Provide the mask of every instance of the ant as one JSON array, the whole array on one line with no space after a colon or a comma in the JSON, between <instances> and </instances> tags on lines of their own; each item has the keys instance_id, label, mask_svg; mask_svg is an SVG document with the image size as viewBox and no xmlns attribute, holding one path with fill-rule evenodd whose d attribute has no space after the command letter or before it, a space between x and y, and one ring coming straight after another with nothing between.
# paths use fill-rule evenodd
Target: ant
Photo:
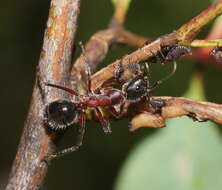
<instances>
[{"instance_id":1,"label":"ant","mask_svg":"<svg viewBox=\"0 0 222 190\"><path fill-rule=\"evenodd\" d=\"M164 65L166 61L174 61L174 62L179 58L184 55L190 54L188 55L192 54L192 51L190 47L188 47L180 45L171 45L163 47L159 53L160 53L161 57L159 55L160 59L164 62L160 63Z\"/></svg>"},{"instance_id":2,"label":"ant","mask_svg":"<svg viewBox=\"0 0 222 190\"><path fill-rule=\"evenodd\" d=\"M128 82L124 84L122 90L117 89L110 87L104 87L100 89L99 93L94 93L91 89L91 84L90 77L91 75L89 66L87 64L88 61L85 52L84 47L80 43L83 53L84 63L86 67L87 81L87 94L85 95L80 94L74 90L66 87L49 83L46 83L47 86L57 88L65 91L79 98L79 102L73 102L65 100L57 100L47 105L45 109L45 122L48 127L53 130L62 130L79 121L79 133L77 143L73 146L48 156L46 160L50 160L75 151L81 146L85 132L86 114L86 110L89 108L93 109L98 119L102 126L104 132L110 134L111 130L109 122L104 116L100 108L109 108L109 110L114 117L118 117L119 114L121 114L121 110L126 100L135 103L140 101L144 99L144 98L148 98L148 102L152 105L159 104L155 107L159 107L165 104L160 101L157 102L149 100L150 92L155 88L161 83L166 80L174 74L175 68L173 70L167 77L161 80L157 81L154 85L150 86L148 78L141 74L138 75Z\"/></svg>"},{"instance_id":3,"label":"ant","mask_svg":"<svg viewBox=\"0 0 222 190\"><path fill-rule=\"evenodd\" d=\"M213 49L210 53L210 55L214 57L214 58L217 63L221 63L222 61L222 48L221 47L217 47Z\"/></svg>"},{"instance_id":4,"label":"ant","mask_svg":"<svg viewBox=\"0 0 222 190\"><path fill-rule=\"evenodd\" d=\"M166 65L164 64L168 61L174 61L174 64L176 60L182 56L185 55L189 54L190 56L192 53L192 51L190 47L185 46L177 44L175 45L169 45L162 47L161 48L161 49L157 54L156 56L151 58L150 61L154 63L156 63L158 58L161 62L161 65ZM140 47L142 48L152 42L152 40L148 40ZM144 49L145 53L147 52Z\"/></svg>"},{"instance_id":5,"label":"ant","mask_svg":"<svg viewBox=\"0 0 222 190\"><path fill-rule=\"evenodd\" d=\"M149 59L150 62L155 63L159 60L161 65L165 65L167 61L173 61L174 69L175 70L176 70L177 64L176 65L176 60L182 56L185 55L189 54L190 56L192 53L192 51L190 47L188 47L176 44L177 45L170 45L162 47L160 51L157 54L157 55ZM149 45L147 44L150 43L150 41L149 41L145 43L145 45ZM174 73L175 72L171 73L174 74Z\"/></svg>"}]
</instances>

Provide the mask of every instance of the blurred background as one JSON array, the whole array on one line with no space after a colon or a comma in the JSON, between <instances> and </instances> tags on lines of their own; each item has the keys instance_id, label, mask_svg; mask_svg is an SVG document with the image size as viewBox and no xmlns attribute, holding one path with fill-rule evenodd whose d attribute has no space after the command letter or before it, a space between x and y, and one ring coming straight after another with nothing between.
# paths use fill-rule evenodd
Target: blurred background
<instances>
[{"instance_id":1,"label":"blurred background","mask_svg":"<svg viewBox=\"0 0 222 190\"><path fill-rule=\"evenodd\" d=\"M50 1L31 1L29 0L17 1L8 0L3 2L0 8L0 37L1 49L0 53L1 65L0 73L1 89L0 99L1 103L0 116L1 116L0 151L0 189L3 189L6 183L15 154L20 137L30 101L35 75L36 66L39 58ZM108 135L104 134L99 124L89 122L83 145L79 151L61 158L53 162L47 175L44 189L50 190L65 189L79 189L83 190L94 189L98 190L103 189L110 190L114 188L121 167L129 154L141 140L154 137L162 129L141 129L135 132L129 132L128 127L129 120L122 120L111 122L113 133ZM132 0L128 13L126 24L126 28L135 33L154 39L159 36L171 32L176 29L210 5L210 0L191 0L181 1L173 0L169 1L163 0L157 0L153 1L141 0L140 1ZM110 0L86 0L82 2L76 42L82 41L86 42L92 34L106 27L113 12L113 8ZM155 95L178 96L183 96L189 86L193 69L197 63L193 62L178 61L178 71L173 77L158 88L154 93ZM213 102L222 103L221 80L221 71L212 67L207 65L199 64L201 68L204 78L204 87L206 99ZM134 51L124 46L119 46L112 49L103 64L108 64L127 53ZM153 81L161 78L169 72L170 66L165 68L155 65L151 67L151 74ZM59 148L68 147L74 143L74 133L71 129L64 137ZM200 35L200 38L205 36L210 27L209 25Z\"/></svg>"}]
</instances>

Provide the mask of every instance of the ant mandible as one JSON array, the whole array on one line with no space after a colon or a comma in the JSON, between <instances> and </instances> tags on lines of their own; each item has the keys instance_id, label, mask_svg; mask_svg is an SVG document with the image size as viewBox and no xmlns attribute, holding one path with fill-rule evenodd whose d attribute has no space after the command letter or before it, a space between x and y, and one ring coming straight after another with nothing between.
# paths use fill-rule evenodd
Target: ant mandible
<instances>
[{"instance_id":1,"label":"ant mandible","mask_svg":"<svg viewBox=\"0 0 222 190\"><path fill-rule=\"evenodd\" d=\"M86 113L85 113L87 108L92 108L101 124L104 132L109 134L111 131L109 121L105 118L99 107L105 108L109 108L109 110L114 117L118 117L121 112L121 108L126 100L134 103L138 102L147 97L148 97L148 103L151 103L152 106L156 104L161 104L161 102L157 102L149 100L150 92L155 88L161 83L169 78L175 71L175 67L173 70L167 77L161 80L157 81L154 85L150 86L148 78L140 74L128 82L124 84L122 90L119 90L111 87L107 87L101 88L98 94L93 92L91 89L91 82L90 77L91 75L86 54L82 44L80 44L82 48L84 63L86 67L87 83L87 94L85 95L80 94L74 90L66 87L49 83L46 83L46 85L52 87L60 89L65 91L75 96L79 97L80 102L73 102L65 100L57 100L47 105L45 109L45 122L50 129L55 130L60 130L65 129L74 123L79 122L79 133L77 141L75 145L71 147L55 153L47 157L46 160L50 160L75 151L82 145L83 138L85 133Z\"/></svg>"}]
</instances>

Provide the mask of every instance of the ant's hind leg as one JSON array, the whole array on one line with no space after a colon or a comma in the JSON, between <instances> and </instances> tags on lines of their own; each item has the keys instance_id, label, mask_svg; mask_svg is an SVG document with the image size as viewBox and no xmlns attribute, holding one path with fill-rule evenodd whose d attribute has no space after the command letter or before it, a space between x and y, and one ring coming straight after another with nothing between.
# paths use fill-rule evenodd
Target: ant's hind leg
<instances>
[{"instance_id":1,"label":"ant's hind leg","mask_svg":"<svg viewBox=\"0 0 222 190\"><path fill-rule=\"evenodd\" d=\"M79 149L82 144L83 139L85 132L85 124L86 118L85 113L83 113L79 115L79 121L80 125L79 130L79 134L77 138L77 143L73 146L69 148L67 148L61 151L55 153L45 158L45 160L47 163L53 159L60 157L64 155L75 151Z\"/></svg>"}]
</instances>

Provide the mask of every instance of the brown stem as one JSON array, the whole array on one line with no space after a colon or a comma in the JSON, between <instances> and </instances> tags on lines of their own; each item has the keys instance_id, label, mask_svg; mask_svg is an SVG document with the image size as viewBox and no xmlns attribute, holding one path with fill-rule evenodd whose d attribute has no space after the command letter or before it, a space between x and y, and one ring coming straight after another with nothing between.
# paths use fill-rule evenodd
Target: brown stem
<instances>
[{"instance_id":1,"label":"brown stem","mask_svg":"<svg viewBox=\"0 0 222 190\"><path fill-rule=\"evenodd\" d=\"M128 31L124 29L123 29L121 30L120 30L117 40L117 42L128 46L136 48L141 47L145 44L145 42L151 41L151 40L145 37L137 35Z\"/></svg>"},{"instance_id":2,"label":"brown stem","mask_svg":"<svg viewBox=\"0 0 222 190\"><path fill-rule=\"evenodd\" d=\"M166 101L166 105L162 108L162 115L161 113L162 118L157 115L151 113L149 109L137 115L132 119L131 124L131 130L135 130L142 127L148 127L157 128L165 126L164 118L172 118L184 116L187 116L191 118L195 121L199 121L200 122L209 120L221 125L222 125L222 105L208 102L193 100L193 99L177 97L166 97L162 96L164 97L152 97L152 99L158 99L164 100Z\"/></svg>"},{"instance_id":3,"label":"brown stem","mask_svg":"<svg viewBox=\"0 0 222 190\"><path fill-rule=\"evenodd\" d=\"M42 162L44 157L56 150L52 140L56 137L54 134L49 135L44 126L44 111L45 105L54 100L65 98L62 92L55 89L46 87L43 82L60 83L67 85L68 73L71 63L71 56L73 41L77 26L77 20L79 13L80 0L66 0L58 2L57 0L52 0L47 23L47 27L45 31L43 46L40 57L38 66L37 75L30 106L28 114L23 131L23 133L19 145L15 160L14 160L8 183L6 187L7 190L16 189L39 189L42 185L48 168L46 163Z\"/></svg>"}]
</instances>

